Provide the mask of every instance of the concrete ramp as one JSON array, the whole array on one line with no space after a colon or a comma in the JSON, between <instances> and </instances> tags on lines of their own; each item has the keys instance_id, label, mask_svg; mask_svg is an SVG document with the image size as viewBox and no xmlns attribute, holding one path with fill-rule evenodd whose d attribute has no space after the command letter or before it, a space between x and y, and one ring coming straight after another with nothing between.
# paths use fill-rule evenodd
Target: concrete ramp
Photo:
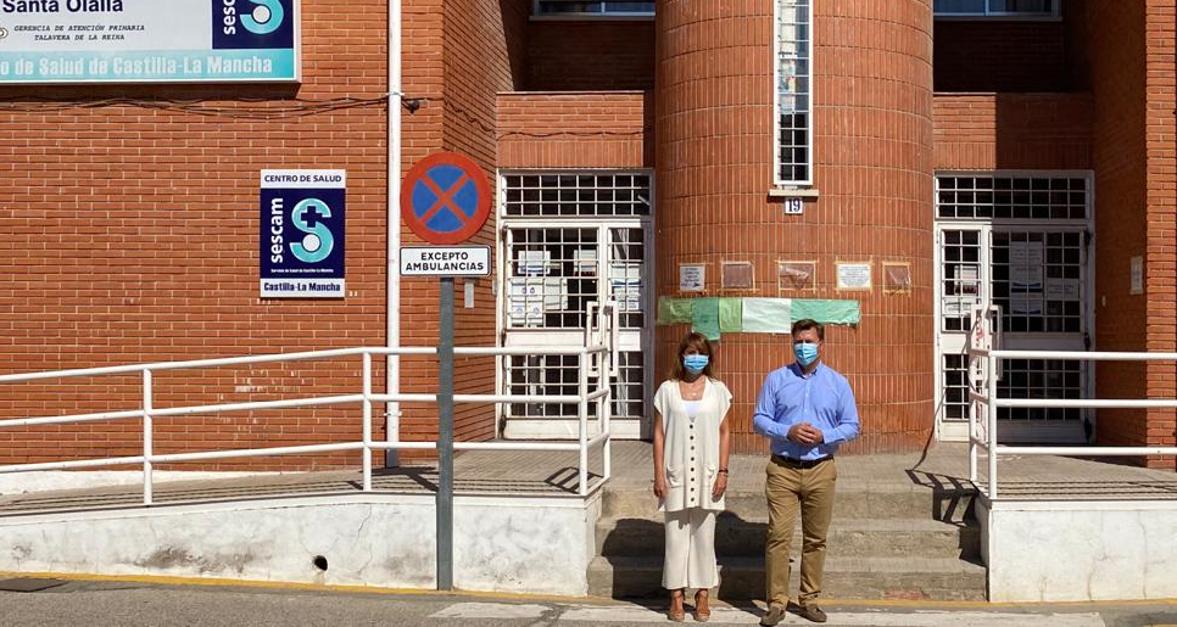
<instances>
[{"instance_id":1,"label":"concrete ramp","mask_svg":"<svg viewBox=\"0 0 1177 627\"><path fill-rule=\"evenodd\" d=\"M0 571L217 578L243 580L429 589L435 587L435 512L433 495L357 493L69 513L33 514L0 519ZM593 528L598 516L599 498L456 497L454 532L454 584L461 590L583 595L587 593L587 567L594 548Z\"/></svg>"},{"instance_id":2,"label":"concrete ramp","mask_svg":"<svg viewBox=\"0 0 1177 627\"><path fill-rule=\"evenodd\" d=\"M0 495L0 572L188 577L416 589L436 588L435 499L437 472L430 464L379 472L373 478L373 492L362 492L359 472L343 471L248 476L165 482L156 485L154 506L144 508L138 471L110 484L108 473L90 478L108 483L79 488L87 473L38 481L39 485L73 484L74 489ZM601 474L595 465L589 475L590 497L580 497L576 453L469 451L455 459L454 584L460 590L521 592L578 596L588 594L587 570L595 551L594 528L599 517Z\"/></svg>"}]
</instances>

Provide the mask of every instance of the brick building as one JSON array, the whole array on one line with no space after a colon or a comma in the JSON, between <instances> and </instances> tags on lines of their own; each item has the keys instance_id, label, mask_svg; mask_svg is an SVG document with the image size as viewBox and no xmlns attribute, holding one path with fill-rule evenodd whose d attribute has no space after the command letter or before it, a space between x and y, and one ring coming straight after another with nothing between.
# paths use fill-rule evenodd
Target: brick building
<instances>
[{"instance_id":1,"label":"brick building","mask_svg":"<svg viewBox=\"0 0 1177 627\"><path fill-rule=\"evenodd\" d=\"M643 437L650 428L649 398L687 324L671 315L658 324L659 304L738 307L815 312L829 320L828 361L851 378L865 422L854 452L909 450L966 436L964 340L974 302L1001 305L1005 346L1012 348L1177 351L1177 171L1174 0L893 0L661 0L654 2L535 0L403 0L400 107L399 162L390 158L387 2L300 1L301 75L296 83L0 85L0 155L8 166L0 185L0 370L7 373L363 345L384 346L391 328L405 346L436 343L437 282L404 278L388 324L388 173L442 149L468 154L483 166L498 195L494 216L475 241L494 247L497 272L473 285L475 307L457 311L458 345L579 342L587 302L613 299L622 309L621 362L612 411L621 437ZM338 299L271 299L258 296L258 171L273 168L333 168L347 171L346 296ZM354 407L161 420L156 450L175 451L308 444L359 434ZM258 400L357 389L358 365L353 362L161 374L156 381L156 406ZM1014 397L1177 397L1177 371L1171 363L1099 365L1027 360L1007 363L1002 393ZM1015 410L1001 416L1001 437L1011 441L1173 445L1177 433L1174 410ZM723 324L718 345L719 370L737 397L732 418L739 451L764 447L750 429L752 407L764 373L789 359L787 338L759 327ZM0 430L3 463L136 454L140 429L132 422ZM10 386L0 394L0 417L39 416L138 407L139 380L122 376ZM505 362L472 358L456 364L460 390L516 389L558 393L577 379L562 358L537 356ZM530 404L502 408L460 407L456 433L463 439L558 437L569 432L568 407ZM225 462L216 468L306 468L355 463L346 455ZM436 421L431 411L406 405L395 420L403 439L431 439ZM403 358L398 371L403 391L430 391L435 373L429 360ZM399 243L417 242L404 228Z\"/></svg>"}]
</instances>

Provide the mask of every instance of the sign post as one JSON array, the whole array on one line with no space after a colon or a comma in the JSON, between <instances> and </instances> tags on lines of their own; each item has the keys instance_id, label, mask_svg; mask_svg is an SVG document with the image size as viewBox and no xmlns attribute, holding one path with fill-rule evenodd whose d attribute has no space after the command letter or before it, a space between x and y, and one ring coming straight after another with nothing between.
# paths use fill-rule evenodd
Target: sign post
<instances>
[{"instance_id":1,"label":"sign post","mask_svg":"<svg viewBox=\"0 0 1177 627\"><path fill-rule=\"evenodd\" d=\"M466 241L479 232L489 216L491 201L489 184L480 166L464 155L443 152L431 155L414 165L407 175L402 188L401 200L402 216L406 224L418 237L435 246L406 248L401 251L401 276L436 276L440 277L439 390L437 396L439 417L437 451L438 455L438 489L436 499L437 589L445 591L453 590L453 381L454 276L487 276L490 272L490 254L487 246L453 246Z\"/></svg>"}]
</instances>

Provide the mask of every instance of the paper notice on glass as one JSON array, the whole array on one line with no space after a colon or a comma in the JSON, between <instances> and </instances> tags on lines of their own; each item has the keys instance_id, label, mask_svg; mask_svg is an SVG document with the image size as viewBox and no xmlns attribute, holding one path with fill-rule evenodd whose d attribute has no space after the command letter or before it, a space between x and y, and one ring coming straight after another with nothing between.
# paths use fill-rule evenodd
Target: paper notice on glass
<instances>
[{"instance_id":1,"label":"paper notice on glass","mask_svg":"<svg viewBox=\"0 0 1177 627\"><path fill-rule=\"evenodd\" d=\"M509 279L508 290L508 308L511 326L542 326L544 319L544 311L545 299L543 278L521 278L517 277Z\"/></svg>"},{"instance_id":2,"label":"paper notice on glass","mask_svg":"<svg viewBox=\"0 0 1177 627\"><path fill-rule=\"evenodd\" d=\"M791 332L792 322L792 301L788 299L760 298L747 298L743 300L742 321L743 331L747 333L771 333L786 334Z\"/></svg>"},{"instance_id":3,"label":"paper notice on glass","mask_svg":"<svg viewBox=\"0 0 1177 627\"><path fill-rule=\"evenodd\" d=\"M721 336L720 325L720 311L719 298L699 298L694 301L692 312L692 330L702 334L709 340L719 340Z\"/></svg>"},{"instance_id":4,"label":"paper notice on glass","mask_svg":"<svg viewBox=\"0 0 1177 627\"><path fill-rule=\"evenodd\" d=\"M683 292L703 292L705 289L705 274L706 266L701 264L683 264L679 265L680 283L679 291Z\"/></svg>"},{"instance_id":5,"label":"paper notice on glass","mask_svg":"<svg viewBox=\"0 0 1177 627\"><path fill-rule=\"evenodd\" d=\"M621 311L638 311L641 309L642 291L642 282L639 277L621 278L610 278L610 291L611 297L617 304Z\"/></svg>"},{"instance_id":6,"label":"paper notice on glass","mask_svg":"<svg viewBox=\"0 0 1177 627\"><path fill-rule=\"evenodd\" d=\"M545 277L543 280L543 302L544 310L548 312L553 312L566 311L568 308L568 279L563 277Z\"/></svg>"},{"instance_id":7,"label":"paper notice on glass","mask_svg":"<svg viewBox=\"0 0 1177 627\"><path fill-rule=\"evenodd\" d=\"M1046 300L1051 301L1075 301L1080 299L1080 287L1079 280L1075 279L1053 279L1047 281L1045 289Z\"/></svg>"},{"instance_id":8,"label":"paper notice on glass","mask_svg":"<svg viewBox=\"0 0 1177 627\"><path fill-rule=\"evenodd\" d=\"M962 265L957 267L957 279L956 284L957 290L956 294L975 294L979 293L979 267L972 265Z\"/></svg>"},{"instance_id":9,"label":"paper notice on glass","mask_svg":"<svg viewBox=\"0 0 1177 627\"><path fill-rule=\"evenodd\" d=\"M1036 292L1032 293L1012 293L1010 296L1010 310L1012 314L1023 315L1041 315L1043 310L1043 301L1041 292Z\"/></svg>"},{"instance_id":10,"label":"paper notice on glass","mask_svg":"<svg viewBox=\"0 0 1177 627\"><path fill-rule=\"evenodd\" d=\"M842 290L870 290L872 285L871 263L837 263L837 289Z\"/></svg>"},{"instance_id":11,"label":"paper notice on glass","mask_svg":"<svg viewBox=\"0 0 1177 627\"><path fill-rule=\"evenodd\" d=\"M959 317L967 315L973 303L970 301L965 301L957 299L946 299L942 304L942 315L949 317Z\"/></svg>"},{"instance_id":12,"label":"paper notice on glass","mask_svg":"<svg viewBox=\"0 0 1177 627\"><path fill-rule=\"evenodd\" d=\"M516 258L518 266L518 274L533 276L546 274L551 256L550 252L542 250L523 250L518 252Z\"/></svg>"},{"instance_id":13,"label":"paper notice on glass","mask_svg":"<svg viewBox=\"0 0 1177 627\"><path fill-rule=\"evenodd\" d=\"M595 275L597 271L597 248L588 248L586 249L578 249L574 251L574 266L576 274L585 275Z\"/></svg>"},{"instance_id":14,"label":"paper notice on glass","mask_svg":"<svg viewBox=\"0 0 1177 627\"><path fill-rule=\"evenodd\" d=\"M1042 290L1043 276L1044 248L1042 242L1024 242L1011 242L1009 250L1010 258L1010 282L1015 287L1021 287L1030 288L1030 291L1038 291Z\"/></svg>"}]
</instances>

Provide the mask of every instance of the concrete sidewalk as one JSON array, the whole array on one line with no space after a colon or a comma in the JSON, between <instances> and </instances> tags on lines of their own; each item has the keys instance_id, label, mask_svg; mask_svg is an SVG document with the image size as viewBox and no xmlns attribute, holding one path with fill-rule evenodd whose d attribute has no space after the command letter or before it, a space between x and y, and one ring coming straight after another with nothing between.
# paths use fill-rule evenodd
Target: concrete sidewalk
<instances>
[{"instance_id":1,"label":"concrete sidewalk","mask_svg":"<svg viewBox=\"0 0 1177 627\"><path fill-rule=\"evenodd\" d=\"M246 587L162 584L129 580L119 581L58 580L41 582L42 590L22 593L2 591L22 582L0 581L0 624L29 626L73 624L118 625L122 626L199 625L238 627L245 625L461 625L640 625L667 623L660 601L650 604L530 597L447 594L403 594L386 591L361 592L320 588ZM1177 625L1177 602L1140 604L990 605L974 603L870 602L847 603L830 600L824 606L830 617L828 625L934 627L1110 627ZM759 606L735 607L716 602L710 624L756 625L762 610ZM782 625L811 624L791 614Z\"/></svg>"}]
</instances>

